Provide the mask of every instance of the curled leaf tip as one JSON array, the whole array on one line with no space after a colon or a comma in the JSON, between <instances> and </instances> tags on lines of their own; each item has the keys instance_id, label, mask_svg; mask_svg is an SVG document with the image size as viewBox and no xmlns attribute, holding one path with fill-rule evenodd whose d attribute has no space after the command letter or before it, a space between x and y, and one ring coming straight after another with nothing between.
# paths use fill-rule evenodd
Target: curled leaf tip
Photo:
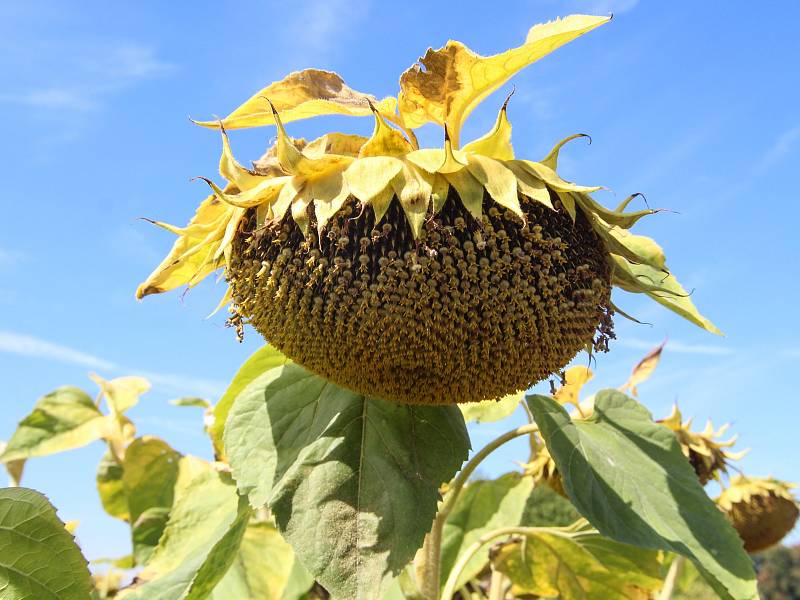
<instances>
[{"instance_id":1,"label":"curled leaf tip","mask_svg":"<svg viewBox=\"0 0 800 600\"><path fill-rule=\"evenodd\" d=\"M514 84L511 91L507 96L501 108L502 111L506 111L511 97L515 94L516 88Z\"/></svg>"}]
</instances>

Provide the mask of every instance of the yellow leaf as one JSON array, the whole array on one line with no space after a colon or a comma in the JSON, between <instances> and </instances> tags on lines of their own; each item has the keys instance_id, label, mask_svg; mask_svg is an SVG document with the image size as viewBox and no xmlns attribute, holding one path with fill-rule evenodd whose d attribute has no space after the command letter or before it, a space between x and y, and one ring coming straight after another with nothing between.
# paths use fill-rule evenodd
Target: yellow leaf
<instances>
[{"instance_id":1,"label":"yellow leaf","mask_svg":"<svg viewBox=\"0 0 800 600\"><path fill-rule=\"evenodd\" d=\"M291 204L291 211L292 217L305 236L307 234L309 221L308 208L312 201L310 186L306 185L299 190Z\"/></svg>"},{"instance_id":2,"label":"yellow leaf","mask_svg":"<svg viewBox=\"0 0 800 600\"><path fill-rule=\"evenodd\" d=\"M335 215L340 209L349 195L349 190L344 180L342 172L337 171L309 181L311 188L311 193L315 208L315 214L317 221L317 227L320 234L331 217Z\"/></svg>"},{"instance_id":3,"label":"yellow leaf","mask_svg":"<svg viewBox=\"0 0 800 600\"><path fill-rule=\"evenodd\" d=\"M446 179L455 189L463 205L474 218L480 222L482 211L482 205L485 188L467 169L444 174Z\"/></svg>"},{"instance_id":4,"label":"yellow leaf","mask_svg":"<svg viewBox=\"0 0 800 600\"><path fill-rule=\"evenodd\" d=\"M138 403L139 396L147 392L151 387L150 382L141 377L133 376L128 376L107 380L94 373L90 373L89 376L99 387L108 404L110 411L114 414L120 414Z\"/></svg>"},{"instance_id":5,"label":"yellow leaf","mask_svg":"<svg viewBox=\"0 0 800 600\"><path fill-rule=\"evenodd\" d=\"M554 397L560 404L571 404L575 406L579 406L579 395L580 391L585 384L593 378L593 373L588 367L580 366L575 366L566 370L564 374L564 382L554 395Z\"/></svg>"},{"instance_id":6,"label":"yellow leaf","mask_svg":"<svg viewBox=\"0 0 800 600\"><path fill-rule=\"evenodd\" d=\"M525 217L520 205L517 193L517 179L511 171L500 162L486 156L470 154L468 158L468 170L483 186L489 194L498 204L511 210L524 221Z\"/></svg>"},{"instance_id":7,"label":"yellow leaf","mask_svg":"<svg viewBox=\"0 0 800 600\"><path fill-rule=\"evenodd\" d=\"M507 117L507 106L511 96L510 94L502 106L493 129L483 136L467 144L463 148L464 151L483 155L499 160L510 160L514 159L514 153L511 139L512 127Z\"/></svg>"},{"instance_id":8,"label":"yellow leaf","mask_svg":"<svg viewBox=\"0 0 800 600\"><path fill-rule=\"evenodd\" d=\"M279 220L283 218L295 198L304 184L304 179L297 177L292 177L281 189L279 194L275 202L271 207L270 213L268 213L267 218Z\"/></svg>"},{"instance_id":9,"label":"yellow leaf","mask_svg":"<svg viewBox=\"0 0 800 600\"><path fill-rule=\"evenodd\" d=\"M278 197L280 190L286 182L290 180L292 176L282 176L269 178L257 177L260 181L258 184L245 191L235 194L227 194L210 180L204 177L198 177L207 183L217 197L225 203L237 208L251 208L263 204L271 204Z\"/></svg>"},{"instance_id":10,"label":"yellow leaf","mask_svg":"<svg viewBox=\"0 0 800 600\"><path fill-rule=\"evenodd\" d=\"M562 19L534 26L529 32L525 43L521 46L493 56L483 57L473 52L462 43L450 40L443 48L436 50L429 49L424 58L401 75L400 84L399 109L404 123L410 127L418 127L430 121L448 126L454 147L458 148L461 128L465 119L478 104L520 70L581 35L609 21L611 17L599 17L583 15L573 15Z\"/></svg>"},{"instance_id":11,"label":"yellow leaf","mask_svg":"<svg viewBox=\"0 0 800 600\"><path fill-rule=\"evenodd\" d=\"M359 157L383 156L400 156L412 151L413 148L409 141L397 130L388 125L378 111L370 104L373 110L375 121L375 125L373 133L369 140L360 148Z\"/></svg>"},{"instance_id":12,"label":"yellow leaf","mask_svg":"<svg viewBox=\"0 0 800 600\"><path fill-rule=\"evenodd\" d=\"M540 163L556 172L557 168L557 163L560 150L566 143L577 138L584 137L589 138L589 144L591 144L591 136L580 133L571 135L557 143L554 147Z\"/></svg>"},{"instance_id":13,"label":"yellow leaf","mask_svg":"<svg viewBox=\"0 0 800 600\"><path fill-rule=\"evenodd\" d=\"M444 175L436 173L434 177L432 188L433 212L435 215L442 209L447 199L449 190L449 184Z\"/></svg>"},{"instance_id":14,"label":"yellow leaf","mask_svg":"<svg viewBox=\"0 0 800 600\"><path fill-rule=\"evenodd\" d=\"M229 129L270 125L275 124L274 116L265 99L269 98L281 114L284 122L288 122L323 115L337 114L356 116L368 116L370 112L368 101L372 102L378 110L387 115L395 114L396 98L388 97L379 101L373 96L356 91L346 85L341 77L336 73L315 69L306 69L301 71L291 73L285 78L262 89L222 120L222 125ZM212 128L220 126L218 121L196 122L202 126Z\"/></svg>"},{"instance_id":15,"label":"yellow leaf","mask_svg":"<svg viewBox=\"0 0 800 600\"><path fill-rule=\"evenodd\" d=\"M564 180L551 169L543 164L525 160L515 160L513 162L552 188L557 191L590 193L602 189L600 186L583 186L568 182Z\"/></svg>"},{"instance_id":16,"label":"yellow leaf","mask_svg":"<svg viewBox=\"0 0 800 600\"><path fill-rule=\"evenodd\" d=\"M634 397L638 396L637 386L649 378L652 374L659 363L661 354L666 343L666 340L649 352L634 368L627 382L619 388L622 391L629 390Z\"/></svg>"},{"instance_id":17,"label":"yellow leaf","mask_svg":"<svg viewBox=\"0 0 800 600\"><path fill-rule=\"evenodd\" d=\"M338 132L332 132L322 136L308 144L304 150L305 152L309 146L316 144L323 148L324 153L350 156L356 159L362 146L367 142L368 138L354 134L346 134Z\"/></svg>"},{"instance_id":18,"label":"yellow leaf","mask_svg":"<svg viewBox=\"0 0 800 600\"><path fill-rule=\"evenodd\" d=\"M570 192L556 192L562 205L574 223L576 219L576 203Z\"/></svg>"},{"instance_id":19,"label":"yellow leaf","mask_svg":"<svg viewBox=\"0 0 800 600\"><path fill-rule=\"evenodd\" d=\"M264 178L255 174L238 163L233 156L228 136L224 127L220 127L223 145L223 149L219 165L219 169L220 175L233 184L240 190L246 190L259 184Z\"/></svg>"}]
</instances>

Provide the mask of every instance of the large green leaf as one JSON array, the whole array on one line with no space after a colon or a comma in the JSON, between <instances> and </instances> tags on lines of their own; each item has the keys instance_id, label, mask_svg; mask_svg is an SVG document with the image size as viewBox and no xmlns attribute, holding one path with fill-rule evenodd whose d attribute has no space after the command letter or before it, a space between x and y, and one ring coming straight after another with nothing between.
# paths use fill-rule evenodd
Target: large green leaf
<instances>
[{"instance_id":1,"label":"large green leaf","mask_svg":"<svg viewBox=\"0 0 800 600\"><path fill-rule=\"evenodd\" d=\"M495 480L483 480L470 483L462 491L443 528L441 555L441 585L445 582L450 571L463 552L484 534L495 529L520 525L526 510L526 502L533 489L533 479L514 473L509 473ZM488 548L483 552L479 552L472 558L463 571L456 586L457 589L478 574L488 561Z\"/></svg>"},{"instance_id":2,"label":"large green leaf","mask_svg":"<svg viewBox=\"0 0 800 600\"><path fill-rule=\"evenodd\" d=\"M134 555L138 564L146 564L158 543L174 501L174 488L178 477L180 454L159 438L145 436L134 440L126 450L123 464L122 483L127 500L132 533Z\"/></svg>"},{"instance_id":3,"label":"large green leaf","mask_svg":"<svg viewBox=\"0 0 800 600\"><path fill-rule=\"evenodd\" d=\"M637 600L650 597L646 590L656 590L661 586L660 565L655 551L647 551L608 540L594 533L567 534L557 530L543 530L528 533L524 538L507 543L493 553L493 563L495 568L510 578L514 595L531 594L546 597L558 597L564 600Z\"/></svg>"},{"instance_id":4,"label":"large green leaf","mask_svg":"<svg viewBox=\"0 0 800 600\"><path fill-rule=\"evenodd\" d=\"M86 562L72 536L57 517L55 509L42 494L27 488L0 488L0 600L86 600L91 594L91 581Z\"/></svg>"},{"instance_id":5,"label":"large green leaf","mask_svg":"<svg viewBox=\"0 0 800 600\"><path fill-rule=\"evenodd\" d=\"M227 477L210 468L198 475L178 494L161 540L150 561L139 577L140 583L121 596L126 600L199 600L208 597L223 577L235 558L251 513L245 498L237 496L235 487Z\"/></svg>"},{"instance_id":6,"label":"large green leaf","mask_svg":"<svg viewBox=\"0 0 800 600\"><path fill-rule=\"evenodd\" d=\"M241 492L248 495L254 508L269 503L279 527L306 567L336 598L378 598L421 545L436 513L440 484L451 479L468 454L469 442L461 412L453 406L420 406L402 405L365 397L336 386L292 363L271 370L252 381L237 397L226 423L224 441L232 471Z\"/></svg>"},{"instance_id":7,"label":"large green leaf","mask_svg":"<svg viewBox=\"0 0 800 600\"><path fill-rule=\"evenodd\" d=\"M580 518L580 515L569 501L556 492L552 487L544 482L540 482L534 489L527 502L525 512L519 524L527 526L542 526L557 527L570 525Z\"/></svg>"},{"instance_id":8,"label":"large green leaf","mask_svg":"<svg viewBox=\"0 0 800 600\"><path fill-rule=\"evenodd\" d=\"M102 414L88 395L80 389L69 386L64 386L39 399L32 412L21 421L0 458L4 462L51 454L83 446L104 436L107 432L111 423L108 417Z\"/></svg>"},{"instance_id":9,"label":"large green leaf","mask_svg":"<svg viewBox=\"0 0 800 600\"><path fill-rule=\"evenodd\" d=\"M523 398L523 394L513 394L497 400L490 400L460 404L458 405L464 417L465 421L490 422L498 421L508 417L516 410Z\"/></svg>"},{"instance_id":10,"label":"large green leaf","mask_svg":"<svg viewBox=\"0 0 800 600\"><path fill-rule=\"evenodd\" d=\"M269 345L265 345L250 356L239 369L222 397L214 407L213 412L214 419L208 430L212 440L216 454L221 457L225 456L223 444L223 433L230 409L239 393L251 382L266 371L291 361L277 350Z\"/></svg>"},{"instance_id":11,"label":"large green leaf","mask_svg":"<svg viewBox=\"0 0 800 600\"><path fill-rule=\"evenodd\" d=\"M239 550L231 566L223 578L214 589L210 599L215 600L229 600L235 598L254 600L280 600L287 586L295 561L294 553L273 525L265 522L250 524L245 531Z\"/></svg>"},{"instance_id":12,"label":"large green leaf","mask_svg":"<svg viewBox=\"0 0 800 600\"><path fill-rule=\"evenodd\" d=\"M101 459L96 474L96 483L99 496L104 510L113 517L126 521L130 520L128 501L123 482L123 476L124 468L108 449Z\"/></svg>"},{"instance_id":13,"label":"large green leaf","mask_svg":"<svg viewBox=\"0 0 800 600\"><path fill-rule=\"evenodd\" d=\"M604 390L596 395L593 415L587 419L572 421L563 407L547 396L529 396L528 401L547 446L562 476L565 489L576 508L604 535L618 541L642 547L673 551L690 558L713 579L718 592L724 597L748 600L757 597L755 576L752 565L736 533L706 494L671 431L653 422L650 412L633 399L615 390Z\"/></svg>"}]
</instances>

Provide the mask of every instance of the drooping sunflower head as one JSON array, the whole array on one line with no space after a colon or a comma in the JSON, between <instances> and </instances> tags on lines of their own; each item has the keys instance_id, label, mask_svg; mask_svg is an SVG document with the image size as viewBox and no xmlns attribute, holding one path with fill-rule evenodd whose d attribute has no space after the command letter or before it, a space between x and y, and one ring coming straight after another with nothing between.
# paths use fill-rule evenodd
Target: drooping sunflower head
<instances>
[{"instance_id":1,"label":"drooping sunflower head","mask_svg":"<svg viewBox=\"0 0 800 600\"><path fill-rule=\"evenodd\" d=\"M293 74L263 89L222 121L199 124L220 129L223 147L220 170L225 186L206 180L212 191L185 229L158 223L179 236L170 254L137 290L138 297L196 283L217 269L224 269L233 326L250 323L273 345L299 363L339 385L401 403L452 403L498 398L526 388L563 368L581 349L605 351L612 333L611 286L643 293L706 329L717 331L697 310L666 267L664 253L654 241L628 232L636 222L654 210L624 212L636 193L613 211L602 206L589 195L602 188L565 182L556 172L559 150L573 135L560 142L539 162L515 158L505 102L490 133L465 145L460 144L461 125L474 107L516 72L564 44L608 21L606 17L573 16L532 28L523 46L482 58L457 41L431 51L400 77L400 95L380 100L350 89L337 74L311 69ZM371 115L376 123L371 138L331 132L307 144L289 138L284 123L323 114ZM248 169L234 159L225 129L275 124L278 142ZM413 129L432 121L444 127L444 147L419 149Z\"/></svg>"},{"instance_id":2,"label":"drooping sunflower head","mask_svg":"<svg viewBox=\"0 0 800 600\"><path fill-rule=\"evenodd\" d=\"M730 486L725 489L716 501L719 506L726 514L743 541L745 550L751 553L762 551L778 543L793 529L799 514L797 502L791 491L794 485L771 478L755 478L739 475L731 479Z\"/></svg>"},{"instance_id":3,"label":"drooping sunflower head","mask_svg":"<svg viewBox=\"0 0 800 600\"><path fill-rule=\"evenodd\" d=\"M684 455L688 458L703 486L712 479L718 479L721 473L727 472L726 466L729 460L738 460L748 451L732 452L728 450L736 443L736 435L725 441L719 439L724 435L728 428L727 424L715 430L710 420L703 431L695 432L691 431L692 419L684 421L677 405L674 405L670 416L658 422L673 431L680 445Z\"/></svg>"}]
</instances>

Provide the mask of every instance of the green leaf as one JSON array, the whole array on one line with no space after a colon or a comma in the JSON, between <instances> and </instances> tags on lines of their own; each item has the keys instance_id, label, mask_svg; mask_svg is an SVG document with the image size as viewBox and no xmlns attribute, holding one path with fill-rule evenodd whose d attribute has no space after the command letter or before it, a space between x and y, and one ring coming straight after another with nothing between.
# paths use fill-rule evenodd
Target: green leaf
<instances>
[{"instance_id":1,"label":"green leaf","mask_svg":"<svg viewBox=\"0 0 800 600\"><path fill-rule=\"evenodd\" d=\"M104 436L109 429L110 419L102 414L88 395L80 389L69 386L64 386L39 399L32 412L21 421L0 458L2 462L52 454L84 446Z\"/></svg>"},{"instance_id":2,"label":"green leaf","mask_svg":"<svg viewBox=\"0 0 800 600\"><path fill-rule=\"evenodd\" d=\"M170 400L170 404L177 406L208 408L212 405L210 402L202 398L192 397L185 397L181 398Z\"/></svg>"},{"instance_id":3,"label":"green leaf","mask_svg":"<svg viewBox=\"0 0 800 600\"><path fill-rule=\"evenodd\" d=\"M251 513L245 498L237 497L235 487L228 478L210 468L198 475L178 494L160 543L149 563L139 576L141 583L122 595L125 600L199 600L207 597L220 581L235 558Z\"/></svg>"},{"instance_id":4,"label":"green leaf","mask_svg":"<svg viewBox=\"0 0 800 600\"><path fill-rule=\"evenodd\" d=\"M494 553L493 562L496 569L507 575L512 582L512 592L515 596L527 594L549 597L558 597L564 600L635 600L647 596L644 590L655 590L661 587L660 567L656 551L646 551L607 540L594 533L567 534L561 531L543 529L526 535L522 540L516 540L504 545Z\"/></svg>"},{"instance_id":5,"label":"green leaf","mask_svg":"<svg viewBox=\"0 0 800 600\"><path fill-rule=\"evenodd\" d=\"M569 501L553 490L552 487L543 482L535 487L527 502L525 512L520 522L523 526L543 526L558 527L570 525L580 518L580 515Z\"/></svg>"},{"instance_id":6,"label":"green leaf","mask_svg":"<svg viewBox=\"0 0 800 600\"><path fill-rule=\"evenodd\" d=\"M0 488L0 600L86 600L90 596L92 586L87 564L72 536L57 517L56 512L45 496L33 490L25 488Z\"/></svg>"},{"instance_id":7,"label":"green leaf","mask_svg":"<svg viewBox=\"0 0 800 600\"><path fill-rule=\"evenodd\" d=\"M498 400L489 400L485 401L460 404L458 406L466 422L475 421L480 423L493 422L504 419L513 413L524 398L524 394L512 394Z\"/></svg>"},{"instance_id":8,"label":"green leaf","mask_svg":"<svg viewBox=\"0 0 800 600\"><path fill-rule=\"evenodd\" d=\"M223 434L229 411L239 393L252 381L263 373L273 368L292 362L272 346L265 345L250 356L239 369L230 384L228 388L213 410L214 420L208 429L217 455L221 457L225 456L223 441Z\"/></svg>"},{"instance_id":9,"label":"green leaf","mask_svg":"<svg viewBox=\"0 0 800 600\"><path fill-rule=\"evenodd\" d=\"M175 484L178 478L180 454L159 438L145 436L134 440L126 450L123 466L122 483L127 500L132 531L133 551L137 564L146 564L158 543L173 504Z\"/></svg>"},{"instance_id":10,"label":"green leaf","mask_svg":"<svg viewBox=\"0 0 800 600\"><path fill-rule=\"evenodd\" d=\"M545 396L529 396L528 402L548 448L562 476L565 489L576 508L604 535L620 542L679 553L691 559L716 581L717 592L723 597L748 600L757 597L755 577L751 563L736 533L704 491L672 432L654 422L648 410L631 398L615 390L603 390L596 395L593 415L587 419L572 421L566 411L554 400Z\"/></svg>"},{"instance_id":11,"label":"green leaf","mask_svg":"<svg viewBox=\"0 0 800 600\"><path fill-rule=\"evenodd\" d=\"M265 523L250 523L245 531L239 550L231 566L223 578L214 589L210 597L213 600L229 600L235 598L254 600L280 600L287 586L295 561L294 553L273 525Z\"/></svg>"},{"instance_id":12,"label":"green leaf","mask_svg":"<svg viewBox=\"0 0 800 600\"><path fill-rule=\"evenodd\" d=\"M462 491L443 528L441 560L441 577L440 586L444 584L450 571L464 551L486 533L495 529L520 525L526 509L526 502L533 489L533 479L516 473L509 473L495 480L485 480L469 483ZM486 551L477 553L465 567L456 585L456 589L460 588L468 581L477 575L488 562L488 547Z\"/></svg>"},{"instance_id":13,"label":"green leaf","mask_svg":"<svg viewBox=\"0 0 800 600\"><path fill-rule=\"evenodd\" d=\"M295 560L288 576L287 583L280 600L305 600L308 596L309 591L315 583L315 579L299 561Z\"/></svg>"},{"instance_id":14,"label":"green leaf","mask_svg":"<svg viewBox=\"0 0 800 600\"><path fill-rule=\"evenodd\" d=\"M103 455L98 466L96 477L97 490L104 510L113 517L126 521L130 521L127 496L125 492L123 481L123 466L117 462L110 450Z\"/></svg>"},{"instance_id":15,"label":"green leaf","mask_svg":"<svg viewBox=\"0 0 800 600\"><path fill-rule=\"evenodd\" d=\"M336 598L379 598L421 545L436 513L440 483L450 480L467 456L469 443L461 412L453 406L409 406L368 398L336 386L292 363L263 373L242 391L231 409L225 429L225 446L240 492L248 495L255 508L268 502L282 533L307 568Z\"/></svg>"}]
</instances>

